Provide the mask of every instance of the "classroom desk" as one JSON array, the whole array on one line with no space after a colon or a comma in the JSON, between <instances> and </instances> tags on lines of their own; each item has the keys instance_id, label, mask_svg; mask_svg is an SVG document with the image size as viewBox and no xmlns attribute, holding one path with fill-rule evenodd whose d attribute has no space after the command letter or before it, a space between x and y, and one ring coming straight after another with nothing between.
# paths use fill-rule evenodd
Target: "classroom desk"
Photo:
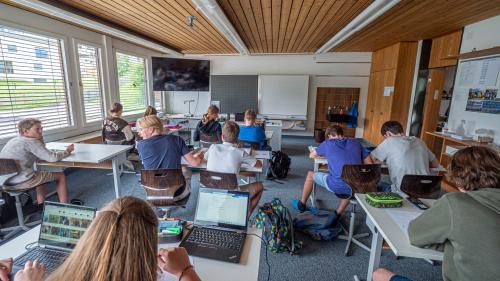
<instances>
[{"instance_id":1,"label":"classroom desk","mask_svg":"<svg viewBox=\"0 0 500 281\"><path fill-rule=\"evenodd\" d=\"M75 149L71 155L58 162L52 162L38 161L36 165L38 168L51 167L69 167L86 168L109 169L113 170L114 185L116 198L120 197L120 192L119 188L120 184L120 167L126 160L126 152L133 147L129 145L117 145L95 144L90 144L74 143ZM46 144L48 149L61 150L65 150L70 143L51 142Z\"/></svg>"},{"instance_id":2,"label":"classroom desk","mask_svg":"<svg viewBox=\"0 0 500 281\"><path fill-rule=\"evenodd\" d=\"M256 235L261 235L261 230L250 226L247 233L255 235L248 235L246 239L240 263L236 264L196 257L192 257L194 268L202 280L206 280L231 281L235 280L242 281L254 281L258 280L259 267L261 247L261 240ZM11 257L17 257L25 251L25 245L29 243L36 242L38 239L40 228L40 224L10 241L0 247L0 259ZM160 244L158 248L162 248L178 246L179 243L171 244Z\"/></svg>"},{"instance_id":3,"label":"classroom desk","mask_svg":"<svg viewBox=\"0 0 500 281\"><path fill-rule=\"evenodd\" d=\"M403 232L398 223L393 218L390 213L396 213L399 211L405 211L413 214L423 212L405 199L401 208L375 208L368 204L365 199L365 194L356 193L355 196L359 205L362 207L366 214L366 223L372 233L372 239L369 262L367 276L367 280L372 280L372 274L379 266L383 241L387 241L391 249L396 256L400 256L418 258L441 261L443 258L443 253L435 250L419 248L411 245L407 233ZM429 205L433 204L436 200L424 199L420 199ZM406 225L410 221L402 219L400 223L404 221Z\"/></svg>"}]
</instances>

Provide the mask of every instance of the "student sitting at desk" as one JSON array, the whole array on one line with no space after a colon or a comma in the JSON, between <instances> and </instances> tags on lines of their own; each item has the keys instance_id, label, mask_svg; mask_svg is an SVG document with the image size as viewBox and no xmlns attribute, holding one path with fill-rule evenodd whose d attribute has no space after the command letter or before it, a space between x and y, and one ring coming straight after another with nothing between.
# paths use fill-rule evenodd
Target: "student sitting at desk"
<instances>
[{"instance_id":1,"label":"student sitting at desk","mask_svg":"<svg viewBox=\"0 0 500 281\"><path fill-rule=\"evenodd\" d=\"M343 129L337 125L332 125L327 128L325 134L327 139L318 147L309 154L312 159L320 156L328 158L328 173L317 172L309 171L305 182L301 199L292 201L292 207L301 212L307 211L306 203L313 189L313 182L325 188L329 191L334 193L340 199L340 203L335 212L338 219L350 202L349 200L353 195L352 190L341 178L343 166L347 164L370 164L371 162L366 151L361 145L359 141L353 138L347 138L343 136Z\"/></svg>"},{"instance_id":2,"label":"student sitting at desk","mask_svg":"<svg viewBox=\"0 0 500 281\"><path fill-rule=\"evenodd\" d=\"M156 281L160 272L168 272L181 281L197 281L201 280L190 263L186 250L182 248L158 249L158 219L147 202L138 198L128 196L119 198L112 201L99 212L70 255L60 267L48 277L46 281L61 281L65 280L80 281L92 280L97 281ZM43 281L44 266L41 264L28 262L28 266L15 275L15 281ZM4 269L0 269L0 278L3 273Z\"/></svg>"},{"instance_id":3,"label":"student sitting at desk","mask_svg":"<svg viewBox=\"0 0 500 281\"><path fill-rule=\"evenodd\" d=\"M119 103L114 103L112 107L109 111L109 116L103 122L102 134L104 143L113 144L134 145L134 135L127 121L121 118L123 111L123 106Z\"/></svg>"},{"instance_id":4,"label":"student sitting at desk","mask_svg":"<svg viewBox=\"0 0 500 281\"><path fill-rule=\"evenodd\" d=\"M215 144L210 146L210 147L204 155L204 157L207 162L207 170L215 172L238 174L240 171L241 164L245 164L251 167L262 167L262 163L245 152L244 150L237 147L239 128L238 124L232 121L226 121L222 129L222 144ZM255 208L257 206L263 191L263 186L261 182L256 182L238 187L243 191L248 191L250 196L250 203L249 214L251 214Z\"/></svg>"},{"instance_id":5,"label":"student sitting at desk","mask_svg":"<svg viewBox=\"0 0 500 281\"><path fill-rule=\"evenodd\" d=\"M161 119L154 115L150 115L139 119L137 125L140 135L143 139L138 142L136 147L145 169L181 169L181 158L184 157L191 166L198 166L201 161L195 158L194 154L188 150L184 140L179 136L171 134L163 134L164 128ZM183 169L183 173L186 179L186 187L178 189L174 195L174 201L180 200L186 197L190 192L189 188L191 179L190 169Z\"/></svg>"},{"instance_id":6,"label":"student sitting at desk","mask_svg":"<svg viewBox=\"0 0 500 281\"><path fill-rule=\"evenodd\" d=\"M218 121L219 113L219 108L214 105L210 105L208 109L206 114L204 114L201 121L197 125L194 135L194 141L200 141L201 135L202 134L209 136L216 136L217 142L221 142L221 126Z\"/></svg>"},{"instance_id":7,"label":"student sitting at desk","mask_svg":"<svg viewBox=\"0 0 500 281\"><path fill-rule=\"evenodd\" d=\"M444 247L444 252L442 273L444 280L497 280L500 275L500 268L498 264L500 253L500 159L497 153L485 147L472 146L461 150L455 153L449 167L449 180L456 184L460 192L454 192L446 194L429 209L410 223L408 233L411 244L420 247ZM395 274L383 269L375 271L373 280L377 281L396 280L410 280L400 276L390 279Z\"/></svg>"},{"instance_id":8,"label":"student sitting at desk","mask_svg":"<svg viewBox=\"0 0 500 281\"><path fill-rule=\"evenodd\" d=\"M43 140L43 128L40 120L32 118L22 119L18 124L19 136L13 138L8 141L0 152L0 158L12 159L17 160L19 164L20 172L15 176L7 180L4 185L7 190L17 190L22 191L36 186L38 207L38 211L42 212L46 191L45 184L51 182L56 181L56 189L60 202L65 203L68 201L67 194L66 179L64 172L34 171L33 167L35 162L39 160L54 162L60 161L71 154L74 149L73 143L67 147L65 151L59 151L57 152L47 149Z\"/></svg>"},{"instance_id":9,"label":"student sitting at desk","mask_svg":"<svg viewBox=\"0 0 500 281\"><path fill-rule=\"evenodd\" d=\"M386 121L381 128L381 134L386 139L371 152L370 157L374 163L386 162L389 170L389 175L392 182L392 190L396 192L399 191L400 185L403 177L408 174L417 175L431 175L430 168L435 168L439 167L439 163L434 154L430 151L422 140L413 136L405 136L403 127L398 121Z\"/></svg>"},{"instance_id":10,"label":"student sitting at desk","mask_svg":"<svg viewBox=\"0 0 500 281\"><path fill-rule=\"evenodd\" d=\"M147 106L145 111L143 115L143 117L149 116L152 115L156 116L157 115L157 111L156 108L150 105L148 106Z\"/></svg>"},{"instance_id":11,"label":"student sitting at desk","mask_svg":"<svg viewBox=\"0 0 500 281\"><path fill-rule=\"evenodd\" d=\"M240 126L240 132L238 138L240 140L259 143L259 149L263 149L266 142L266 138L264 130L260 127L256 125L256 119L257 115L255 111L251 109L245 110L245 126Z\"/></svg>"}]
</instances>

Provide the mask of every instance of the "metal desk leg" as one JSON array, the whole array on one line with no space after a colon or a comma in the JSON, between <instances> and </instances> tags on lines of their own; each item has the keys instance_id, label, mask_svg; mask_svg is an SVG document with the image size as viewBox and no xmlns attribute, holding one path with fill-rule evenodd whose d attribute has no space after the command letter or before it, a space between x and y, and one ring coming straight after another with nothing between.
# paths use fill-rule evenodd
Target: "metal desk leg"
<instances>
[{"instance_id":1,"label":"metal desk leg","mask_svg":"<svg viewBox=\"0 0 500 281\"><path fill-rule=\"evenodd\" d=\"M383 239L382 235L380 234L378 230L373 224L369 218L367 216L366 222L372 232L372 242L370 252L370 256L367 275L367 280L372 280L372 275L374 270L376 270L379 266L381 254L382 249Z\"/></svg>"},{"instance_id":2,"label":"metal desk leg","mask_svg":"<svg viewBox=\"0 0 500 281\"><path fill-rule=\"evenodd\" d=\"M116 198L120 198L120 189L119 191L120 183L120 177L121 173L120 170L120 166L126 159L126 152L116 156L112 159L113 176L114 182L115 194Z\"/></svg>"},{"instance_id":3,"label":"metal desk leg","mask_svg":"<svg viewBox=\"0 0 500 281\"><path fill-rule=\"evenodd\" d=\"M315 194L316 190L316 184L313 180L313 184L312 191L310 196L311 202L311 206L315 208L316 208L316 198ZM314 169L313 169L315 173L319 171L319 163L316 163L316 160L314 163Z\"/></svg>"}]
</instances>

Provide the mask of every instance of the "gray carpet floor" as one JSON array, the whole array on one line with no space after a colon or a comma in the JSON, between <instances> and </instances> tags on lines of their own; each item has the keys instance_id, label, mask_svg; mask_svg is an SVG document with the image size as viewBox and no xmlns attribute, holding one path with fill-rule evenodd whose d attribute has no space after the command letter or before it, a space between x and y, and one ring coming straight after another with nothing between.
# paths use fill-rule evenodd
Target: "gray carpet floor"
<instances>
[{"instance_id":1,"label":"gray carpet floor","mask_svg":"<svg viewBox=\"0 0 500 281\"><path fill-rule=\"evenodd\" d=\"M270 266L270 280L301 280L320 281L353 280L353 276L357 275L362 279L366 278L369 257L369 253L352 244L349 257L344 255L345 241L341 240L327 241L315 241L298 232L297 236L303 243L303 247L297 256L285 253L275 254L268 252L268 259ZM264 180L265 190L260 203L268 202L275 198L280 198L286 206L290 206L291 199L299 199L307 171L312 170L313 162L308 157L307 145L314 145L313 138L283 137L283 151L289 155L292 160L291 169L288 177L280 184L273 181ZM99 170L72 169L66 171L68 177L69 197L83 200L86 205L100 208L115 197L112 177L106 175L107 171ZM383 250L381 261L381 266L389 269L414 280L441 280L441 265L432 265L421 259L405 258L397 259L391 250ZM193 173L192 184L192 193L186 208L174 210L171 214L189 221L193 219L197 198L197 192L199 185L199 178L198 173ZM123 174L121 180L121 194L145 198L145 194L141 187L137 176L130 174ZM319 206L322 209L334 210L339 200L331 193L320 189L316 195L320 199ZM268 268L265 257L265 249L263 245L260 258L259 280L263 281L267 280ZM356 232L369 232L364 222L365 216L362 210L358 209L357 213ZM371 236L362 240L366 244L371 243ZM343 216L342 220L345 224L348 218ZM58 200L54 196L51 200Z\"/></svg>"}]
</instances>

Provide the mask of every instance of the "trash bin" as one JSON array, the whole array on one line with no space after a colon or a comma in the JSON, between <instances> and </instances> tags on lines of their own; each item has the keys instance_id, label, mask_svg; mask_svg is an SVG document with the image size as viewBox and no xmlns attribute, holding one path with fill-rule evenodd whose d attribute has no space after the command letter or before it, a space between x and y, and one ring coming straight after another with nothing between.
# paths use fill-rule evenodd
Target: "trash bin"
<instances>
[{"instance_id":1,"label":"trash bin","mask_svg":"<svg viewBox=\"0 0 500 281\"><path fill-rule=\"evenodd\" d=\"M322 129L315 129L314 132L314 136L315 142L320 143L322 143L325 139L325 131Z\"/></svg>"}]
</instances>

